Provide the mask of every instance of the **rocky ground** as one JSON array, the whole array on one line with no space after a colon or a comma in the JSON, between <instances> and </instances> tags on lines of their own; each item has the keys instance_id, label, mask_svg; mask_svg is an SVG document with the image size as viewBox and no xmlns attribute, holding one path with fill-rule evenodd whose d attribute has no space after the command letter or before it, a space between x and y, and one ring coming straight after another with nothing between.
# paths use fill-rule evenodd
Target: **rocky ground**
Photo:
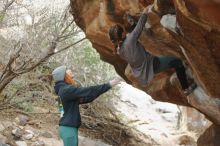
<instances>
[{"instance_id":1,"label":"rocky ground","mask_svg":"<svg viewBox=\"0 0 220 146\"><path fill-rule=\"evenodd\" d=\"M11 111L1 112L0 120L1 118L0 127L0 145L3 146L62 146L62 142L59 137L57 131L58 125L57 125L59 117L58 114L48 113L37 113L28 115L18 110L14 111L10 110ZM79 136L79 146L108 146L108 145L98 140L92 140L92 139L81 136Z\"/></svg>"},{"instance_id":2,"label":"rocky ground","mask_svg":"<svg viewBox=\"0 0 220 146\"><path fill-rule=\"evenodd\" d=\"M15 146L38 146L49 145L47 146L61 145L61 141L59 139L56 131L57 127L56 125L58 118L58 116L49 114L25 114L23 113L19 110L9 110L11 111L6 111L1 113L1 120L0 124L1 130L1 138L0 142L3 143L7 143L8 145Z\"/></svg>"},{"instance_id":3,"label":"rocky ground","mask_svg":"<svg viewBox=\"0 0 220 146\"><path fill-rule=\"evenodd\" d=\"M163 146L196 146L197 137L202 133L198 130L202 127L205 129L209 124L198 112L187 109L188 113L184 115L184 110L181 110L175 105L167 103L156 102L143 92L137 90L128 85L123 84L121 88L121 96L113 99L112 100L115 107L114 113L117 117L119 121L118 123L108 120L103 121L98 118L86 116L82 116L83 124L80 130L79 142L79 146L106 146L110 145L121 146L130 146L145 145L154 146L158 145ZM9 145L12 146L62 146L62 142L59 138L57 130L59 118L59 114L55 106L55 109L49 108L35 107L31 113L27 113L21 110L15 109L9 109L0 112L0 145L5 146ZM140 139L144 143L139 143ZM199 120L203 122L194 122ZM184 118L188 115L188 119ZM102 139L105 143L98 139ZM112 136L112 139L108 138ZM120 135L118 131L120 131Z\"/></svg>"}]
</instances>

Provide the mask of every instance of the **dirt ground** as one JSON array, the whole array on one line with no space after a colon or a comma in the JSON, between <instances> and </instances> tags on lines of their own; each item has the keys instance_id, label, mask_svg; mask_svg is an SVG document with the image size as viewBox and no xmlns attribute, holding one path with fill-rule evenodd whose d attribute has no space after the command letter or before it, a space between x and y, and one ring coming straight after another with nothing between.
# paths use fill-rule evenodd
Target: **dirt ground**
<instances>
[{"instance_id":1,"label":"dirt ground","mask_svg":"<svg viewBox=\"0 0 220 146\"><path fill-rule=\"evenodd\" d=\"M27 113L17 109L7 109L9 110L0 111L0 119L1 123L9 123L9 127L4 130L1 134L7 137L9 143L7 144L13 145L11 146L15 145L15 140L17 140L11 133L12 130L16 128L15 124L16 120L14 119L20 115L24 115L28 117L28 121L27 123L24 127L31 130L44 131L51 133L52 137L57 140L59 140L58 131L57 132L58 127L59 115L58 113L49 113L39 112ZM24 126L19 126L19 128L23 127Z\"/></svg>"}]
</instances>

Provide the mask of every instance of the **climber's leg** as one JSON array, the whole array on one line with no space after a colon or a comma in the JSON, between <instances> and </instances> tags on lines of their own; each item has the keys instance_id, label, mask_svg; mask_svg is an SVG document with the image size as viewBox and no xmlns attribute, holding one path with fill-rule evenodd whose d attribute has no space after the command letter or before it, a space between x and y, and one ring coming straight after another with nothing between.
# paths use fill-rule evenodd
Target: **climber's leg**
<instances>
[{"instance_id":1,"label":"climber's leg","mask_svg":"<svg viewBox=\"0 0 220 146\"><path fill-rule=\"evenodd\" d=\"M185 69L185 67L183 65L181 60L171 56L160 56L162 57L158 57L159 61L159 65L158 66L155 70L155 73L157 73L165 71L171 68L175 68L177 76L180 82L181 86L183 90L187 89L189 87L186 74Z\"/></svg>"},{"instance_id":2,"label":"climber's leg","mask_svg":"<svg viewBox=\"0 0 220 146\"><path fill-rule=\"evenodd\" d=\"M154 73L156 74L167 70L171 68L172 68L169 63L172 61L177 59L177 58L170 56L159 56L161 57L157 57L157 58L159 62L160 63L156 66L158 67L154 67Z\"/></svg>"},{"instance_id":3,"label":"climber's leg","mask_svg":"<svg viewBox=\"0 0 220 146\"><path fill-rule=\"evenodd\" d=\"M182 89L185 90L189 87L186 73L185 68L183 65L181 60L177 59L173 60L168 64L172 67L170 68L175 68L177 76L180 82Z\"/></svg>"}]
</instances>

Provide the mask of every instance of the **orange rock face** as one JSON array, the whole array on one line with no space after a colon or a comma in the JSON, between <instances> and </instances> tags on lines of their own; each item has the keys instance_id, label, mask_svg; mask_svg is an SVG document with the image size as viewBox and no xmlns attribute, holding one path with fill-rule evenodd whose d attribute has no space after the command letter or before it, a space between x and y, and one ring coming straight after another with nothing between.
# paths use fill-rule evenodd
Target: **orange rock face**
<instances>
[{"instance_id":1,"label":"orange rock face","mask_svg":"<svg viewBox=\"0 0 220 146\"><path fill-rule=\"evenodd\" d=\"M197 145L200 146L219 146L220 144L219 138L220 136L220 127L216 125L211 125L200 137L197 142Z\"/></svg>"},{"instance_id":2,"label":"orange rock face","mask_svg":"<svg viewBox=\"0 0 220 146\"><path fill-rule=\"evenodd\" d=\"M84 31L88 39L92 42L93 46L101 55L101 59L112 64L120 75L128 82L148 93L156 100L174 103L189 106L193 106L206 115L209 119L217 124L220 124L220 117L216 119L216 115L220 115L220 88L220 14L220 0L201 0L197 1L193 0L132 0L131 1L125 0L71 0L72 13L78 26ZM170 76L174 72L170 71L156 75L150 86L144 87L140 86L136 79L133 77L129 68L126 68L128 64L118 56L113 54L113 45L110 41L108 35L109 28L116 23L123 25L126 29L128 23L124 16L128 13L138 19L144 8L149 5L153 5L153 11L148 14L148 25L143 31L140 40L147 51L155 55L173 55L181 58L190 70L191 70L193 77L197 83L213 101L209 106L215 105L216 108L212 108L216 114L214 115L210 115L211 112L197 105L202 103L198 97L192 105L188 102L187 98L182 95L178 85L178 80L174 85L170 81Z\"/></svg>"}]
</instances>

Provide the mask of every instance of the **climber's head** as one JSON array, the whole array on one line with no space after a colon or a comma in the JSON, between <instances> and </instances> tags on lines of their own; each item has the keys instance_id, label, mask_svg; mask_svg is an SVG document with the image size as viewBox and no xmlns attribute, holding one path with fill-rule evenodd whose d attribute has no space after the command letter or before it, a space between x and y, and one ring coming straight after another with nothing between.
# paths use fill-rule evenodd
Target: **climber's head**
<instances>
[{"instance_id":1,"label":"climber's head","mask_svg":"<svg viewBox=\"0 0 220 146\"><path fill-rule=\"evenodd\" d=\"M115 46L115 50L113 51L117 51L117 48L121 46L122 43L126 37L126 33L122 27L123 26L121 26L118 24L117 24L113 26L109 29L109 36L111 41L114 45Z\"/></svg>"}]
</instances>

